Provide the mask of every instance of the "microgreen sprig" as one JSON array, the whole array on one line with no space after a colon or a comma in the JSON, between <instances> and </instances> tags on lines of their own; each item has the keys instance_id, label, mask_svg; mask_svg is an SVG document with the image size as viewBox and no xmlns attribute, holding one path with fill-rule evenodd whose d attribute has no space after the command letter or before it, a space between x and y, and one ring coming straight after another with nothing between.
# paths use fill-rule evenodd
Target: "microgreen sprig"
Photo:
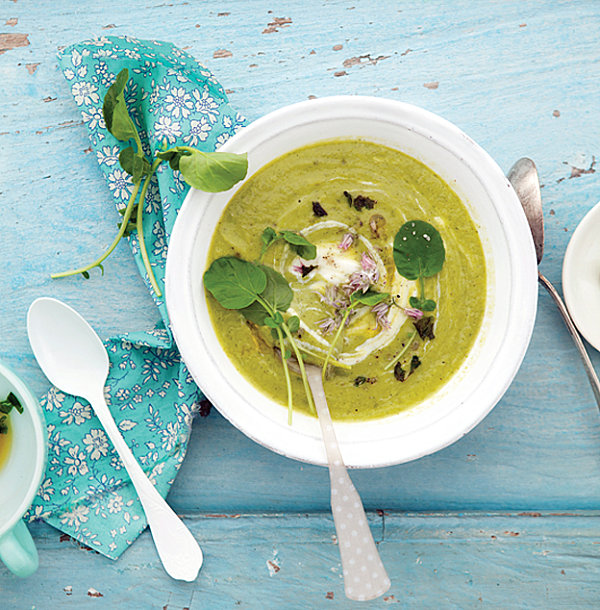
<instances>
[{"instance_id":1,"label":"microgreen sprig","mask_svg":"<svg viewBox=\"0 0 600 610\"><path fill-rule=\"evenodd\" d=\"M10 392L5 399L0 401L0 434L6 434L8 431L8 427L6 423L6 419L13 409L22 415L24 409L16 395L12 392Z\"/></svg>"},{"instance_id":2,"label":"microgreen sprig","mask_svg":"<svg viewBox=\"0 0 600 610\"><path fill-rule=\"evenodd\" d=\"M291 424L293 408L291 382L287 360L292 354L284 347L286 338L297 360L309 407L315 413L315 409L302 357L294 336L300 328L300 319L296 316L289 316L286 320L282 314L288 311L293 298L293 292L285 277L271 267L230 256L216 259L205 272L203 278L204 286L225 309L239 310L249 320L257 325L269 327L280 348L288 398L288 423Z\"/></svg>"},{"instance_id":3,"label":"microgreen sprig","mask_svg":"<svg viewBox=\"0 0 600 610\"><path fill-rule=\"evenodd\" d=\"M413 220L405 223L396 234L393 244L393 256L395 265L400 275L410 280L419 280L419 297L411 296L409 302L411 307L425 311L435 311L436 302L425 297L424 278L431 277L440 272L445 260L445 250L443 241L439 232L429 223L419 220Z\"/></svg>"},{"instance_id":4,"label":"microgreen sprig","mask_svg":"<svg viewBox=\"0 0 600 610\"><path fill-rule=\"evenodd\" d=\"M317 257L317 247L299 233L287 230L280 231L279 233L271 227L266 227L261 236L262 246L259 261L262 261L266 252L271 245L282 240L286 242L292 250L302 258L306 260L311 260Z\"/></svg>"},{"instance_id":5,"label":"microgreen sprig","mask_svg":"<svg viewBox=\"0 0 600 610\"><path fill-rule=\"evenodd\" d=\"M372 307L390 298L389 293L381 293L370 289L365 292L358 290L351 294L350 299L350 304L346 307L340 323L336 332L331 342L323 364L322 371L323 380L325 379L327 368L335 347L344 328L350 314L357 306L362 305Z\"/></svg>"},{"instance_id":6,"label":"microgreen sprig","mask_svg":"<svg viewBox=\"0 0 600 610\"><path fill-rule=\"evenodd\" d=\"M193 188L209 192L218 192L228 190L245 177L247 172L247 155L221 152L208 153L186 146L177 146L157 152L155 158L148 158L144 152L141 137L128 111L124 96L124 91L129 79L129 71L125 68L119 72L114 82L108 90L103 101L103 115L107 129L118 140L130 144L119 153L119 162L122 169L131 176L133 188L115 239L104 253L90 264L64 272L51 274L52 279L80 274L88 279L90 270L97 267L104 274L102 263L113 251L123 236L128 235L132 229L136 231L141 255L149 280L157 297L161 297L162 293L155 278L147 252L143 232L143 210L147 192L151 179L162 162L167 161L172 169L180 171L183 178ZM135 223L129 221L137 207Z\"/></svg>"}]
</instances>

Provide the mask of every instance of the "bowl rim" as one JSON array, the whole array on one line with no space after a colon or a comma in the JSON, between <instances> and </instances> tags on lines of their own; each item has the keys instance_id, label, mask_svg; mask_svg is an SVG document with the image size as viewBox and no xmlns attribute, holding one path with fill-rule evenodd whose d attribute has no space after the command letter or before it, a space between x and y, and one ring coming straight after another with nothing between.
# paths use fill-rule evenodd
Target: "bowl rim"
<instances>
[{"instance_id":1,"label":"bowl rim","mask_svg":"<svg viewBox=\"0 0 600 610\"><path fill-rule=\"evenodd\" d=\"M389 99L367 96L332 96L295 103L278 109L256 120L238 132L221 147L221 151L236 152L239 140L243 140L250 130L260 133L276 125L285 125L287 120L295 116L316 114L333 109L337 119L346 111L355 113L358 107L388 113L401 113L419 125L426 122L428 131L439 133L439 143L452 139L450 151L466 165L486 190L492 201L497 202L500 196L507 198L508 207L502 210L504 222L511 221L511 232L506 236L511 245L511 270L516 277L510 281L516 294L511 295L511 312L518 308L519 314L508 321L508 335L514 339L510 356L506 358L506 350L502 349L505 367L493 382L493 396L468 421L445 436L442 442L427 443L409 456L400 456L356 462L346 459L348 467L378 467L406 462L437 451L453 443L466 434L482 420L502 397L514 378L526 353L533 329L537 306L537 267L534 248L529 227L517 196L507 178L489 154L456 126L445 119L417 106ZM192 375L219 412L251 439L282 455L314 464L326 465L324 450L321 456L307 456L304 452L284 447L281 437L274 442L255 426L247 423L241 415L219 405L219 390L203 375L201 363L195 361L193 339L184 324L194 318L190 310L183 311L181 303L193 299L189 267L186 275L181 269L182 241L190 230L194 216L193 198L206 196L191 189L180 210L170 240L166 270L166 303L175 340ZM484 170L473 168L465 158L468 153L482 165ZM515 266L514 256L517 245L523 262ZM458 404L457 408L467 401L468 396ZM494 195L488 193L493 186Z\"/></svg>"},{"instance_id":2,"label":"bowl rim","mask_svg":"<svg viewBox=\"0 0 600 610\"><path fill-rule=\"evenodd\" d=\"M17 524L31 505L39 487L45 472L48 454L48 446L47 431L44 414L39 402L22 379L8 366L0 360L0 376L4 377L15 392L21 399L23 406L31 415L38 454L33 475L29 481L27 488L20 503L14 510L10 519L0 524L0 538L8 532Z\"/></svg>"}]
</instances>

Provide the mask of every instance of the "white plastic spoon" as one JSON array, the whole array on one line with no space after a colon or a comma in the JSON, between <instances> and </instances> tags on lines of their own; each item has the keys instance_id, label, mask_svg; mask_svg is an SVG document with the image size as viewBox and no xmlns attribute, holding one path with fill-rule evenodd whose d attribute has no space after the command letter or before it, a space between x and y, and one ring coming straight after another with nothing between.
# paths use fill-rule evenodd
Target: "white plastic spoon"
<instances>
[{"instance_id":1,"label":"white plastic spoon","mask_svg":"<svg viewBox=\"0 0 600 610\"><path fill-rule=\"evenodd\" d=\"M105 401L104 388L109 369L108 355L99 337L90 326L75 310L58 300L49 298L39 298L33 302L29 309L27 321L29 340L38 363L52 384L70 394L82 397L90 403L123 463L141 501L160 558L166 571L172 578L187 581L195 580L203 561L202 551L191 533L160 495L141 468L121 435Z\"/></svg>"},{"instance_id":2,"label":"white plastic spoon","mask_svg":"<svg viewBox=\"0 0 600 610\"><path fill-rule=\"evenodd\" d=\"M391 583L380 557L369 527L361 499L349 476L342 458L325 395L320 368L313 365L305 365L308 381L312 392L326 450L331 484L331 505L341 557L346 595L349 599L360 601L375 599L387 591Z\"/></svg>"}]
</instances>

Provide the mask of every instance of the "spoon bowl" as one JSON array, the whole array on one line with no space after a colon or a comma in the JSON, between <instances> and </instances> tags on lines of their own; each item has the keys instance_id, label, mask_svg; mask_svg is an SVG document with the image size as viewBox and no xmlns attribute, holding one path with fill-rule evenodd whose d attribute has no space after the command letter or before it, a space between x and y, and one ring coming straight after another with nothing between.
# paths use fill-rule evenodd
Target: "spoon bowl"
<instances>
[{"instance_id":1,"label":"spoon bowl","mask_svg":"<svg viewBox=\"0 0 600 610\"><path fill-rule=\"evenodd\" d=\"M44 297L33 302L29 310L27 323L29 338L33 351L45 374L53 385L72 395L85 396L89 394L92 387L96 390L100 385L103 389L109 369L109 361L107 353L99 337L82 317L59 301Z\"/></svg>"}]
</instances>

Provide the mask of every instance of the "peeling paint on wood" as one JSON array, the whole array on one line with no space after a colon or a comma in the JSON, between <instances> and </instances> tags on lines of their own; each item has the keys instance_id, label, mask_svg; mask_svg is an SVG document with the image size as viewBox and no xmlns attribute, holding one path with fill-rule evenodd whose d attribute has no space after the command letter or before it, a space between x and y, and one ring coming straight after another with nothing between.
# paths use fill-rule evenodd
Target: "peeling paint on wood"
<instances>
[{"instance_id":1,"label":"peeling paint on wood","mask_svg":"<svg viewBox=\"0 0 600 610\"><path fill-rule=\"evenodd\" d=\"M360 66L365 65L375 65L379 62L383 60L387 59L391 56L386 56L382 55L375 57L373 57L369 54L353 57L344 60L343 65L346 69L358 65Z\"/></svg>"},{"instance_id":2,"label":"peeling paint on wood","mask_svg":"<svg viewBox=\"0 0 600 610\"><path fill-rule=\"evenodd\" d=\"M213 58L217 59L219 58L223 58L232 57L233 53L229 50L225 49L217 49L213 54Z\"/></svg>"},{"instance_id":3,"label":"peeling paint on wood","mask_svg":"<svg viewBox=\"0 0 600 610\"><path fill-rule=\"evenodd\" d=\"M282 28L289 27L292 23L292 19L285 17L283 18L274 18L267 26L262 32L264 34L268 34L278 32Z\"/></svg>"},{"instance_id":4,"label":"peeling paint on wood","mask_svg":"<svg viewBox=\"0 0 600 610\"><path fill-rule=\"evenodd\" d=\"M437 89L439 86L439 81L430 81L432 82L427 82L423 84L424 87L428 89L433 90Z\"/></svg>"},{"instance_id":5,"label":"peeling paint on wood","mask_svg":"<svg viewBox=\"0 0 600 610\"><path fill-rule=\"evenodd\" d=\"M27 70L30 75L34 74L40 64L40 62L36 63L31 63L25 64L25 66Z\"/></svg>"},{"instance_id":6,"label":"peeling paint on wood","mask_svg":"<svg viewBox=\"0 0 600 610\"><path fill-rule=\"evenodd\" d=\"M29 34L12 34L0 33L0 55L6 52L15 48L29 46L30 44L28 38Z\"/></svg>"},{"instance_id":7,"label":"peeling paint on wood","mask_svg":"<svg viewBox=\"0 0 600 610\"><path fill-rule=\"evenodd\" d=\"M90 587L87 592L87 596L91 597L96 598L104 597L104 595L97 590L93 588Z\"/></svg>"},{"instance_id":8,"label":"peeling paint on wood","mask_svg":"<svg viewBox=\"0 0 600 610\"><path fill-rule=\"evenodd\" d=\"M6 20L5 25L7 25L13 27L17 25L18 21L18 19L16 18L10 18Z\"/></svg>"}]
</instances>

